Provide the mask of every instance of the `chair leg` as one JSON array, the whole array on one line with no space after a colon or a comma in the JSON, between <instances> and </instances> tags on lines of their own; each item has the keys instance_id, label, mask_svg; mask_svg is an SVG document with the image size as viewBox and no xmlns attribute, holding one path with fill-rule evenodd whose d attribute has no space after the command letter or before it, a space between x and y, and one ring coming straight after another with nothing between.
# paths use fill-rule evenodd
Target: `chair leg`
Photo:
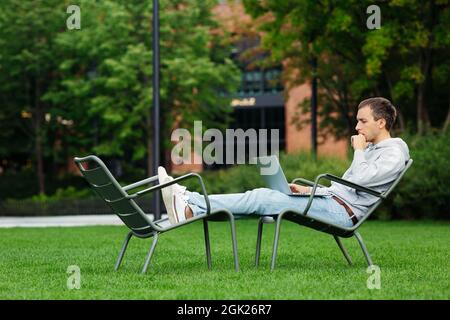
<instances>
[{"instance_id":1,"label":"chair leg","mask_svg":"<svg viewBox=\"0 0 450 320\"><path fill-rule=\"evenodd\" d=\"M262 237L263 227L264 224L262 218L260 218L258 224L258 229L256 246L255 261L255 266L258 267L259 265L260 256L261 246Z\"/></svg>"},{"instance_id":2,"label":"chair leg","mask_svg":"<svg viewBox=\"0 0 450 320\"><path fill-rule=\"evenodd\" d=\"M283 215L283 213L282 213L277 217L276 222L276 226L274 238L273 249L272 256L271 267L270 271L273 271L275 267L277 253L279 237L280 233L280 228Z\"/></svg>"},{"instance_id":3,"label":"chair leg","mask_svg":"<svg viewBox=\"0 0 450 320\"><path fill-rule=\"evenodd\" d=\"M210 241L209 236L208 223L206 219L203 219L204 235L205 239L205 243L207 260L207 265L209 270L211 270L212 266L211 260L211 256Z\"/></svg>"},{"instance_id":4,"label":"chair leg","mask_svg":"<svg viewBox=\"0 0 450 320\"><path fill-rule=\"evenodd\" d=\"M351 264L352 266L352 260L342 243L339 237L335 236L334 237L339 247L344 255L346 259L350 266Z\"/></svg>"},{"instance_id":5,"label":"chair leg","mask_svg":"<svg viewBox=\"0 0 450 320\"><path fill-rule=\"evenodd\" d=\"M237 242L235 226L235 221L234 217L232 213L228 211L224 211L228 216L230 224L232 241L233 253L234 258L234 262L235 270L238 271L239 271L239 262L238 253Z\"/></svg>"},{"instance_id":6,"label":"chair leg","mask_svg":"<svg viewBox=\"0 0 450 320\"><path fill-rule=\"evenodd\" d=\"M115 266L114 270L117 271L119 268L126 250L129 242L133 234L132 232L129 232L126 236L124 241L120 252L117 260Z\"/></svg>"},{"instance_id":7,"label":"chair leg","mask_svg":"<svg viewBox=\"0 0 450 320\"><path fill-rule=\"evenodd\" d=\"M142 268L142 273L146 273L151 259L158 241L158 233L156 233L153 235L153 239L151 247L147 255L143 269Z\"/></svg>"},{"instance_id":8,"label":"chair leg","mask_svg":"<svg viewBox=\"0 0 450 320\"><path fill-rule=\"evenodd\" d=\"M360 246L364 254L367 261L369 267L373 264L370 256L365 245L361 236L358 232L354 232L354 234L359 243Z\"/></svg>"}]
</instances>

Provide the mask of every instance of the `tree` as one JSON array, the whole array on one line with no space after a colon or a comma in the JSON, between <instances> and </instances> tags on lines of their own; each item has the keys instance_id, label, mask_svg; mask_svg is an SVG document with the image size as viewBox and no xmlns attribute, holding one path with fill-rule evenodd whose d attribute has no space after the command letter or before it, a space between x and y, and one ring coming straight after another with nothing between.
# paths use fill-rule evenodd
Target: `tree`
<instances>
[{"instance_id":1,"label":"tree","mask_svg":"<svg viewBox=\"0 0 450 320\"><path fill-rule=\"evenodd\" d=\"M44 175L49 169L64 165L75 155L94 153L108 157L120 157L127 161L147 161L150 168L152 86L151 82L152 68L151 34L152 0L109 0L99 1L81 0L77 2L81 15L81 30L67 28L66 21L71 16L66 11L71 1L35 1L3 0L0 15L0 112L2 124L0 155L3 159L16 160L16 153L21 153L27 159L33 146L34 167L37 173L40 193L45 193ZM194 119L202 119L205 126L222 128L226 123L226 114L231 111L228 100L220 92L232 91L237 83L238 70L223 52L227 50L213 31L218 27L211 17L211 9L216 1L184 0L163 0L161 5L161 94L163 133L162 147L170 148L170 131L178 126L191 128Z\"/></svg>"},{"instance_id":2,"label":"tree","mask_svg":"<svg viewBox=\"0 0 450 320\"><path fill-rule=\"evenodd\" d=\"M152 66L151 37L152 1L147 1L105 1L100 4L93 4L89 1L82 2L81 7L89 7L89 14L86 18L81 32L72 32L60 35L57 41L66 59L59 65L65 80L57 86L49 97L56 103L65 105L75 98L86 119L77 118L80 124L97 119L99 124L98 143L93 149L100 155L127 157L132 160L139 160L147 158L147 170L151 169L151 108L152 104L151 81ZM211 8L215 1L200 1L196 0L182 1L162 1L160 9L161 15L161 84L162 126L163 148L170 148L170 133L176 126L193 127L193 119L202 119L205 125L219 127L223 126L220 115L229 112L228 103L218 93L232 90L238 71L229 59L215 61L212 53L217 41L211 34L211 29L215 26L211 18ZM95 80L86 75L92 71L95 65ZM80 130L79 134L84 137L90 131Z\"/></svg>"},{"instance_id":3,"label":"tree","mask_svg":"<svg viewBox=\"0 0 450 320\"><path fill-rule=\"evenodd\" d=\"M63 8L60 1L52 0L35 2L12 0L3 0L0 16L0 81L2 85L0 90L3 120L10 131L2 134L7 141L6 147L10 152L17 148L23 151L31 148L38 178L39 193L45 193L44 174L44 156L52 147L47 145L48 125L45 118L49 106L42 98L54 79L57 66L57 60L53 51L55 36L63 30L64 10L55 10L55 8ZM19 148L13 146L22 141ZM20 130L19 134L15 130Z\"/></svg>"},{"instance_id":4,"label":"tree","mask_svg":"<svg viewBox=\"0 0 450 320\"><path fill-rule=\"evenodd\" d=\"M355 109L359 101L368 96L381 95L388 97L399 107L401 124L415 117L419 133L423 132L424 124L429 123L429 115L432 107L433 113L442 114L441 119L445 118L448 106L448 94L443 86L434 86L433 83L448 84L449 46L448 41L449 1L392 1L388 2L358 1L336 1L288 0L281 2L269 0L262 2L243 0L245 7L255 17L267 17L267 22L261 26L264 33L263 44L272 51L272 59L286 62L286 73L292 86L309 81L312 77L310 61L316 57L318 61L317 76L319 80L319 99L321 107L321 126L325 133L333 133L338 136L353 132ZM366 10L368 6L375 4L380 5L382 21L380 29L369 30L366 25L368 17ZM309 101L305 101L300 112L304 113L308 111Z\"/></svg>"},{"instance_id":5,"label":"tree","mask_svg":"<svg viewBox=\"0 0 450 320\"><path fill-rule=\"evenodd\" d=\"M416 128L419 134L423 134L427 127L441 125L448 108L448 93L442 89L450 85L449 79L450 61L448 54L450 47L450 40L448 36L448 30L450 26L450 12L449 1L392 1L387 5L381 7L384 21L382 32L370 33L363 49L367 58L367 72L372 76L380 76L379 82L386 81L393 100L400 104L408 104L411 111L415 109L415 114L410 114L409 119L416 117Z\"/></svg>"}]
</instances>

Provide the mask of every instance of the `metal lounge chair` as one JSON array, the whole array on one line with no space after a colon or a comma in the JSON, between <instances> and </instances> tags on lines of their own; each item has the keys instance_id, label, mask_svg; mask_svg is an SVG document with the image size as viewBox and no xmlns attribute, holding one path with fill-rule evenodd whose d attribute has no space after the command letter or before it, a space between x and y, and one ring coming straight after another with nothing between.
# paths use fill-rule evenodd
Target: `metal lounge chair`
<instances>
[{"instance_id":1,"label":"metal lounge chair","mask_svg":"<svg viewBox=\"0 0 450 320\"><path fill-rule=\"evenodd\" d=\"M118 183L101 159L93 155L80 158L73 158L83 176L100 197L104 200L130 230L126 236L121 250L115 265L115 270L117 271L121 263L129 242L132 236L139 238L149 238L154 237L141 273L146 273L160 234L161 234L199 220L203 221L205 243L208 269L211 269L211 256L208 226L208 220L215 221L229 221L231 228L232 247L234 256L234 265L237 272L239 267L235 226L233 214L226 210L210 212L210 205L207 193L203 182L201 176L195 173L190 173L177 178L170 182L158 185L158 184L133 193L129 191L147 186L153 183L158 183L158 176L156 175L123 187ZM197 216L172 226L167 217L156 221L151 220L134 200L139 197L189 178L197 178L200 184L207 206L207 213L203 215ZM87 167L82 165L87 163Z\"/></svg>"},{"instance_id":2,"label":"metal lounge chair","mask_svg":"<svg viewBox=\"0 0 450 320\"><path fill-rule=\"evenodd\" d=\"M357 230L369 217L388 196L400 181L403 176L412 164L413 160L409 159L405 167L387 191L381 193L372 189L365 187L359 185L330 174L321 174L316 177L315 182L300 178L294 179L291 183L300 183L312 187L312 191L307 204L303 212L288 210L282 212L276 216L267 216L259 218L255 260L255 265L258 266L259 264L263 226L266 223L276 223L271 264L271 272L275 267L280 232L281 220L285 219L295 223L309 227L319 231L333 235L334 238L349 264L352 265L352 260L339 238L347 238L355 236L364 254L369 266L373 265L371 258L361 236ZM379 198L371 207L366 215L362 218L352 227L347 228L307 216L308 211L311 205L317 186L324 187L318 183L323 178L353 188L361 192L365 192L373 195Z\"/></svg>"}]
</instances>

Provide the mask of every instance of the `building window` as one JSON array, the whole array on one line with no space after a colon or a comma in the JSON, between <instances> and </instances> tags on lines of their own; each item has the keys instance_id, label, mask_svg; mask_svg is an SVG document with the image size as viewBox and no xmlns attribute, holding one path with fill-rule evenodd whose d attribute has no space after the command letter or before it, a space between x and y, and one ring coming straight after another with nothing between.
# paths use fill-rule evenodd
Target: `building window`
<instances>
[{"instance_id":1,"label":"building window","mask_svg":"<svg viewBox=\"0 0 450 320\"><path fill-rule=\"evenodd\" d=\"M271 129L278 129L278 133L279 137L278 144L280 151L285 150L285 110L283 105L278 107L238 108L234 108L233 116L234 120L231 127L233 129L241 129L245 131L249 129L255 129L258 139L257 146L252 146L258 148L259 144L259 129L267 129L267 142L266 149L267 153L272 153L272 146L276 143L271 141ZM229 164L226 164L227 146L226 141L224 141L223 149L223 155L224 163L208 165L204 164L204 168L212 170L216 169L220 169L233 166ZM249 150L250 145L247 138L245 141L245 163L249 163L250 159ZM237 153L238 147L235 140L234 147L234 159L233 163L236 164L238 157ZM258 155L260 150L258 149Z\"/></svg>"},{"instance_id":2,"label":"building window","mask_svg":"<svg viewBox=\"0 0 450 320\"><path fill-rule=\"evenodd\" d=\"M281 78L281 68L277 67L278 68L274 68L266 70L261 70L243 71L241 75L241 82L240 87L238 90L238 96L244 96L253 95L281 93L283 89Z\"/></svg>"}]
</instances>

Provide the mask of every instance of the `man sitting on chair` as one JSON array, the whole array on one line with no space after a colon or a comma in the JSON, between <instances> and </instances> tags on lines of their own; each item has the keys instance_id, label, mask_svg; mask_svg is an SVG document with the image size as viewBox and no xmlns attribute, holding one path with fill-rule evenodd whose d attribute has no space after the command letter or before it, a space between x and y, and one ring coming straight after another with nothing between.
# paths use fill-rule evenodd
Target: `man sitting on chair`
<instances>
[{"instance_id":1,"label":"man sitting on chair","mask_svg":"<svg viewBox=\"0 0 450 320\"><path fill-rule=\"evenodd\" d=\"M379 97L363 100L358 106L356 130L358 134L351 137L354 154L352 163L342 178L362 186L371 188L379 192L386 191L405 167L406 163L409 159L409 150L407 145L401 138L391 138L390 131L396 119L396 110L389 100ZM334 182L328 187L317 187L315 194L321 197L314 197L307 215L323 221L346 227L354 226L358 221L378 199L377 197ZM265 188L258 188L244 193L209 195L211 211L226 209L235 215L276 215L286 210L303 212L310 197L300 197L290 196L278 191ZM185 187L178 184L174 184L162 189L162 194L170 222L174 224L198 215L205 214L207 209L204 197L198 193L187 191ZM291 191L298 193L310 194L312 188L290 183ZM164 167L158 167L159 183L165 183L174 179L166 174Z\"/></svg>"}]
</instances>

